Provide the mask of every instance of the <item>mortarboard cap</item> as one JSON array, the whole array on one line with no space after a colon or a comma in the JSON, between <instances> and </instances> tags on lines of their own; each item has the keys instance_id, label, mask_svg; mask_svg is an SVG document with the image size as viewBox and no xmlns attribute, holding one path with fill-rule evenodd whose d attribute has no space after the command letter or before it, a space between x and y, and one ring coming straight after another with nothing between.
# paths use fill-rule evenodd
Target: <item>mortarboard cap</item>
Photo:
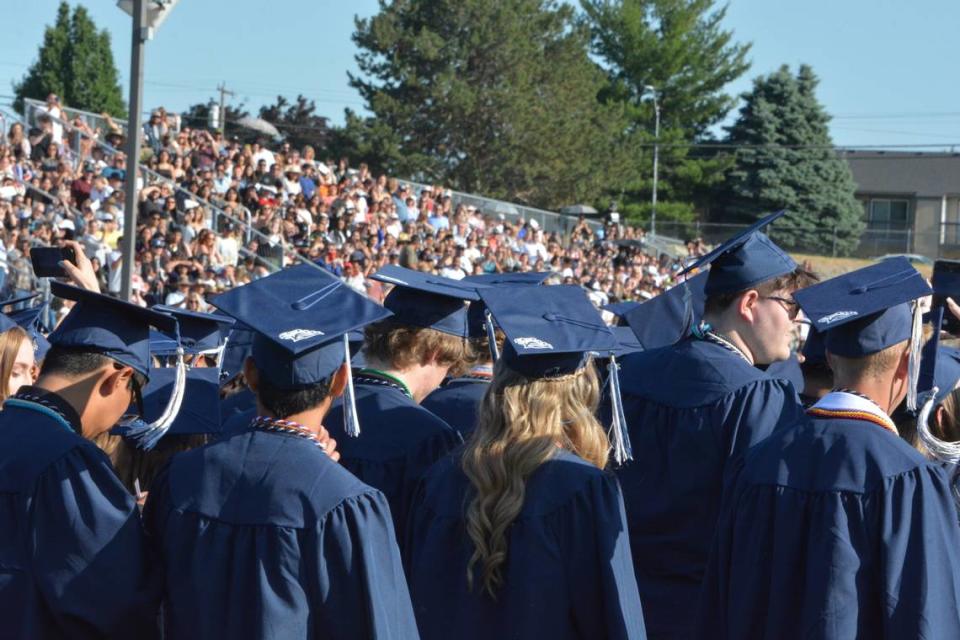
<instances>
[{"instance_id":1,"label":"mortarboard cap","mask_svg":"<svg viewBox=\"0 0 960 640\"><path fill-rule=\"evenodd\" d=\"M187 369L184 399L177 416L166 432L172 435L211 434L219 433L221 429L219 387L219 370L213 366ZM170 396L175 382L176 368L155 368L151 373L150 381L144 390L144 419L154 420L162 413L166 399Z\"/></svg>"},{"instance_id":2,"label":"mortarboard cap","mask_svg":"<svg viewBox=\"0 0 960 640\"><path fill-rule=\"evenodd\" d=\"M776 277L787 274L795 270L797 266L793 259L781 249L760 230L785 214L785 209L764 217L746 229L721 244L685 268L682 273L686 273L693 269L710 265L709 276L705 285L706 296L744 291Z\"/></svg>"},{"instance_id":3,"label":"mortarboard cap","mask_svg":"<svg viewBox=\"0 0 960 640\"><path fill-rule=\"evenodd\" d=\"M384 300L384 306L393 313L397 321L404 324L436 330L464 338L468 337L467 309L464 301L479 300L478 289L487 286L480 283L468 283L392 265L386 265L371 277L376 280L396 285Z\"/></svg>"},{"instance_id":4,"label":"mortarboard cap","mask_svg":"<svg viewBox=\"0 0 960 640\"><path fill-rule=\"evenodd\" d=\"M918 438L933 458L956 466L960 461L960 443L942 440L930 431L929 418L933 409L944 401L960 382L960 350L952 347L938 346L939 333L935 331L924 350L922 368L928 375L932 375L932 382L927 384L933 388L926 390L927 394L917 417L916 428ZM943 317L937 317L939 322Z\"/></svg>"},{"instance_id":5,"label":"mortarboard cap","mask_svg":"<svg viewBox=\"0 0 960 640\"><path fill-rule=\"evenodd\" d=\"M611 433L614 460L620 464L632 458L621 398L618 369L615 357L620 346L613 332L606 324L581 287L570 285L539 287L507 286L481 289L482 298L506 336L501 360L507 367L528 378L535 379L556 377L573 373L585 365L590 354L595 353L609 357L609 372L607 383L610 387L612 424Z\"/></svg>"},{"instance_id":6,"label":"mortarboard cap","mask_svg":"<svg viewBox=\"0 0 960 640\"><path fill-rule=\"evenodd\" d=\"M920 304L914 304L912 310L909 303L933 293L922 276L905 257L897 257L830 279L794 293L794 298L815 329L824 332L825 351L841 357L859 358L867 356L908 340L910 349L907 402L908 409L912 411L917 409L917 384L920 373L920 355L922 328Z\"/></svg>"},{"instance_id":7,"label":"mortarboard cap","mask_svg":"<svg viewBox=\"0 0 960 640\"><path fill-rule=\"evenodd\" d=\"M237 321L228 334L221 358L220 366L221 376L221 387L235 378L242 372L244 362L250 354L256 332L242 323Z\"/></svg>"},{"instance_id":8,"label":"mortarboard cap","mask_svg":"<svg viewBox=\"0 0 960 640\"><path fill-rule=\"evenodd\" d=\"M173 317L107 296L54 281L51 285L51 291L55 296L78 303L49 337L50 342L57 346L97 352L131 368L148 377L151 369L151 357L149 345L149 328L153 326L169 335L177 336L177 321Z\"/></svg>"},{"instance_id":9,"label":"mortarboard cap","mask_svg":"<svg viewBox=\"0 0 960 640\"><path fill-rule=\"evenodd\" d=\"M824 333L815 330L811 326L801 352L804 358L804 364L826 364L826 359Z\"/></svg>"},{"instance_id":10,"label":"mortarboard cap","mask_svg":"<svg viewBox=\"0 0 960 640\"><path fill-rule=\"evenodd\" d=\"M15 326L20 326L26 329L26 324L22 324L15 319L14 314L25 311L24 309L17 311L9 311L6 313L0 313L0 333L6 331ZM33 293L14 297L0 302L0 309L20 305L35 298L40 294Z\"/></svg>"},{"instance_id":11,"label":"mortarboard cap","mask_svg":"<svg viewBox=\"0 0 960 640\"><path fill-rule=\"evenodd\" d=\"M348 287L333 275L305 264L283 270L217 296L211 301L217 308L256 331L251 348L251 354L259 372L273 385L282 389L296 389L321 382L329 378L345 361L345 337L350 331L390 316L389 312Z\"/></svg>"},{"instance_id":12,"label":"mortarboard cap","mask_svg":"<svg viewBox=\"0 0 960 640\"><path fill-rule=\"evenodd\" d=\"M552 274L549 272L515 272L511 273L474 275L465 277L461 282L489 286L507 285L532 286L540 285ZM467 317L469 337L474 339L481 338L485 336L489 337L486 314L486 307L482 300L473 300L468 304ZM491 350L496 350L496 345L491 343Z\"/></svg>"},{"instance_id":13,"label":"mortarboard cap","mask_svg":"<svg viewBox=\"0 0 960 640\"><path fill-rule=\"evenodd\" d=\"M699 322L703 315L705 302L705 286L709 273L700 273L681 284L677 285L645 302L626 313L624 318L645 350L650 350L674 344L683 337L685 332L689 327L685 326L686 302L685 298L689 295L689 303L691 310L690 326Z\"/></svg>"},{"instance_id":14,"label":"mortarboard cap","mask_svg":"<svg viewBox=\"0 0 960 640\"><path fill-rule=\"evenodd\" d=\"M35 360L38 362L43 360L51 345L41 330L40 323L40 316L44 309L46 309L46 305L40 305L40 306L27 308L12 312L9 315L10 320L25 330L32 340L34 345L34 352ZM0 329L1 332L6 329Z\"/></svg>"},{"instance_id":15,"label":"mortarboard cap","mask_svg":"<svg viewBox=\"0 0 960 640\"><path fill-rule=\"evenodd\" d=\"M185 351L189 353L205 353L219 350L231 328L235 323L234 319L224 315L204 313L162 305L154 305L153 310L171 315L176 318L179 324L180 340Z\"/></svg>"},{"instance_id":16,"label":"mortarboard cap","mask_svg":"<svg viewBox=\"0 0 960 640\"><path fill-rule=\"evenodd\" d=\"M644 350L643 345L639 342L631 328L628 326L620 326L616 327L611 327L611 331L613 332L618 344L617 348L614 350L614 354L620 358L629 354L639 352Z\"/></svg>"},{"instance_id":17,"label":"mortarboard cap","mask_svg":"<svg viewBox=\"0 0 960 640\"><path fill-rule=\"evenodd\" d=\"M816 331L825 332L824 341L826 350L838 356L856 358L867 356L911 338L913 326L913 314L907 303L933 293L921 274L904 258L899 257L881 261L875 264L819 283L794 293L794 297Z\"/></svg>"},{"instance_id":18,"label":"mortarboard cap","mask_svg":"<svg viewBox=\"0 0 960 640\"><path fill-rule=\"evenodd\" d=\"M626 326L626 322L625 317L627 313L640 306L642 302L636 301L623 301L607 304L602 306L601 309L610 313L620 320L621 325Z\"/></svg>"}]
</instances>

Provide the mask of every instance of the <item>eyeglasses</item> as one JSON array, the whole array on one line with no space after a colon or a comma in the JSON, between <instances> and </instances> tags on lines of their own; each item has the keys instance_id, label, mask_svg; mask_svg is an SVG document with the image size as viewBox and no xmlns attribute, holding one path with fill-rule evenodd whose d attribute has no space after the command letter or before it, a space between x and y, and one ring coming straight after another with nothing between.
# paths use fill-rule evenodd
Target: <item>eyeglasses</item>
<instances>
[{"instance_id":1,"label":"eyeglasses","mask_svg":"<svg viewBox=\"0 0 960 640\"><path fill-rule=\"evenodd\" d=\"M800 310L799 305L795 300L778 296L761 296L762 299L777 301L784 309L787 313L789 318L792 320L796 319Z\"/></svg>"}]
</instances>

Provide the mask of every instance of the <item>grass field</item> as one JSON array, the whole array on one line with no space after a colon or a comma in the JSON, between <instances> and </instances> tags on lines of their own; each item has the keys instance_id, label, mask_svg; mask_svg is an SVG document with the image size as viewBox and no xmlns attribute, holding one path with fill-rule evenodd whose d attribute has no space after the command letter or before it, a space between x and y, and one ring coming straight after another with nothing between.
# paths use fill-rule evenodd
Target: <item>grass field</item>
<instances>
[{"instance_id":1,"label":"grass field","mask_svg":"<svg viewBox=\"0 0 960 640\"><path fill-rule=\"evenodd\" d=\"M828 257L813 255L793 253L791 255L798 264L809 262L814 272L818 274L821 279L827 279L872 264L875 260L870 259L835 257ZM928 265L918 265L913 265L927 278L931 277L932 271Z\"/></svg>"}]
</instances>

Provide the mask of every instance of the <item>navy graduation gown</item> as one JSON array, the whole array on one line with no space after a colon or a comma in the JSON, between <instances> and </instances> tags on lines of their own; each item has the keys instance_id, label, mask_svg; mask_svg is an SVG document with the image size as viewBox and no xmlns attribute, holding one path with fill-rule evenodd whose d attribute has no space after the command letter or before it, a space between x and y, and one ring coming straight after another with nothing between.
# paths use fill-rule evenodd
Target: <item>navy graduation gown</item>
<instances>
[{"instance_id":1,"label":"navy graduation gown","mask_svg":"<svg viewBox=\"0 0 960 640\"><path fill-rule=\"evenodd\" d=\"M696 603L720 507L723 477L730 461L782 425L794 423L803 415L797 394L789 382L768 376L736 354L715 343L688 338L672 346L627 356L623 361L620 377L625 413L633 451L633 460L617 470L624 496L638 584L651 637L684 638L692 632L692 605Z\"/></svg>"},{"instance_id":2,"label":"navy graduation gown","mask_svg":"<svg viewBox=\"0 0 960 640\"><path fill-rule=\"evenodd\" d=\"M148 531L161 553L165 576L165 632L167 638L373 638L414 639L418 637L387 503L379 492L361 483L335 463L311 441L298 436L248 430L176 456L155 481L144 513Z\"/></svg>"},{"instance_id":3,"label":"navy graduation gown","mask_svg":"<svg viewBox=\"0 0 960 640\"><path fill-rule=\"evenodd\" d=\"M443 385L431 393L422 401L421 406L438 416L459 433L462 439L466 440L475 427L480 404L490 382L489 378L471 377L461 377L447 380Z\"/></svg>"},{"instance_id":4,"label":"navy graduation gown","mask_svg":"<svg viewBox=\"0 0 960 640\"><path fill-rule=\"evenodd\" d=\"M0 413L0 637L29 639L158 638L157 618L161 588L153 573L136 503L120 481L105 454L70 428L79 429L79 417L62 399L33 387L26 387L16 396L39 398L69 420L61 420L35 410L19 407L9 400Z\"/></svg>"},{"instance_id":5,"label":"navy graduation gown","mask_svg":"<svg viewBox=\"0 0 960 640\"><path fill-rule=\"evenodd\" d=\"M361 430L358 438L348 436L344 430L342 399L336 402L324 420L323 425L337 442L341 464L363 482L381 491L386 496L398 535L405 530L404 523L412 496L420 479L429 467L446 453L461 443L461 437L441 419L417 404L398 387L363 381L363 377L357 376L355 380L356 405Z\"/></svg>"},{"instance_id":6,"label":"navy graduation gown","mask_svg":"<svg viewBox=\"0 0 960 640\"><path fill-rule=\"evenodd\" d=\"M780 431L749 452L734 471L732 489L728 491L702 595L698 637L712 639L771 639L809 638L840 639L960 638L960 534L948 481L942 469L925 459L899 437L869 422L846 419L810 419L796 427Z\"/></svg>"},{"instance_id":7,"label":"navy graduation gown","mask_svg":"<svg viewBox=\"0 0 960 640\"><path fill-rule=\"evenodd\" d=\"M494 601L477 585L473 591L467 587L466 569L474 548L465 531L464 513L472 488L461 468L459 456L447 456L430 470L419 490L408 520L404 559L422 639L488 640L493 638L566 640L645 639L643 614L631 560L622 498L616 478L562 449L556 456L542 465L527 481L522 511L509 529L509 547L503 571L504 581Z\"/></svg>"}]
</instances>

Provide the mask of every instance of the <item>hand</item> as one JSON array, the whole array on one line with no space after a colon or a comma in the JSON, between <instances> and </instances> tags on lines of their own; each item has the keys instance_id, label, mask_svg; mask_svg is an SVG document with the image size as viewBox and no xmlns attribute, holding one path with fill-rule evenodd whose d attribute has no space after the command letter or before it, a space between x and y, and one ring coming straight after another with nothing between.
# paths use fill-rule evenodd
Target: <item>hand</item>
<instances>
[{"instance_id":1,"label":"hand","mask_svg":"<svg viewBox=\"0 0 960 640\"><path fill-rule=\"evenodd\" d=\"M336 449L336 440L332 438L327 430L321 425L317 435L318 440L324 445L324 451L334 462L338 462L340 458L340 454Z\"/></svg>"},{"instance_id":2,"label":"hand","mask_svg":"<svg viewBox=\"0 0 960 640\"><path fill-rule=\"evenodd\" d=\"M60 261L63 267L69 280L74 284L79 287L96 293L100 293L99 283L91 262L84 252L83 248L78 242L70 240L64 240L63 245L73 249L76 257L76 265L67 260Z\"/></svg>"},{"instance_id":3,"label":"hand","mask_svg":"<svg viewBox=\"0 0 960 640\"><path fill-rule=\"evenodd\" d=\"M948 309L953 316L959 320L960 320L960 306L952 298L948 297L946 300L946 304Z\"/></svg>"}]
</instances>

